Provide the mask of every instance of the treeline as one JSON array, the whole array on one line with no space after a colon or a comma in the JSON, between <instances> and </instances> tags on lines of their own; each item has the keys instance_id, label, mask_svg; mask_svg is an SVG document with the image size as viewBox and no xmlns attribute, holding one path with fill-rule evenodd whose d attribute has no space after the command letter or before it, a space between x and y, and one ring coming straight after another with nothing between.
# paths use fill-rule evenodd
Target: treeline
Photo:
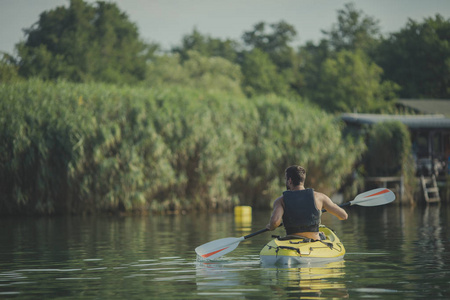
<instances>
[{"instance_id":1,"label":"treeline","mask_svg":"<svg viewBox=\"0 0 450 300\"><path fill-rule=\"evenodd\" d=\"M394 110L393 103L398 96L407 97L448 98L449 69L444 67L450 56L448 46L449 21L438 15L419 24L410 20L404 29L387 37L380 36L378 22L349 4L338 12L338 21L318 44L310 43L295 49L290 45L296 36L296 29L284 22L270 24L260 23L243 34L242 41L222 40L203 35L196 30L184 37L180 45L168 52L162 52L157 44L150 45L141 41L136 27L114 3L106 2L88 4L81 0L71 0L69 7L59 7L41 14L38 22L26 31L27 39L17 45L17 56L4 53L0 68L0 214L21 214L87 213L102 211L167 211L227 209L238 203L267 208L283 186L283 171L288 165L300 163L308 169L307 185L329 194L339 190L355 195L365 176L412 174L409 133L401 123L383 124L356 134L345 129L334 113L351 111L368 112L386 112Z\"/></svg>"},{"instance_id":2,"label":"treeline","mask_svg":"<svg viewBox=\"0 0 450 300\"><path fill-rule=\"evenodd\" d=\"M228 209L236 204L248 204L254 207L268 207L283 184L282 172L286 166L303 161L308 171L308 184L324 192L338 190L365 148L364 142L343 137L341 131L342 125L322 110L277 96L261 96L249 101L246 97L183 87L161 88L143 88L92 83L79 84L62 81L51 83L39 79L0 85L0 139L0 210L1 214L28 213L32 214L85 213L104 211L167 211Z\"/></svg>"},{"instance_id":3,"label":"treeline","mask_svg":"<svg viewBox=\"0 0 450 300\"><path fill-rule=\"evenodd\" d=\"M59 7L41 14L38 22L26 30L26 40L17 45L17 56L5 54L0 65L0 80L7 81L23 78L39 77L44 80L64 79L74 82L105 82L119 84L137 84L152 87L162 84L169 84L211 88L240 93L249 97L270 94L289 97L300 97L331 112L381 112L392 111L394 101L397 97L410 98L450 98L450 70L447 62L450 58L449 40L450 32L450 20L438 14L421 21L409 20L404 28L387 36L381 35L379 21L359 10L351 2L337 12L337 20L331 28L323 31L324 38L316 44L310 41L296 49L291 46L297 35L297 30L291 25L283 21L274 24L258 23L252 29L243 32L241 40L224 40L201 34L196 30L184 37L179 45L164 53L158 44L146 44L139 38L138 29L114 3L100 1L95 4L89 4L81 0L71 0L69 7Z\"/></svg>"}]
</instances>

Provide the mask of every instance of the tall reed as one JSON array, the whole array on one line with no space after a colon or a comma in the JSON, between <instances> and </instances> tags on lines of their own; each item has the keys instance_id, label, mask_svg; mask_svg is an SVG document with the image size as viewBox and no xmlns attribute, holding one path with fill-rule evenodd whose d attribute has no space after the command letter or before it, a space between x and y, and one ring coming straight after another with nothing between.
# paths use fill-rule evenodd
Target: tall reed
<instances>
[{"instance_id":1,"label":"tall reed","mask_svg":"<svg viewBox=\"0 0 450 300\"><path fill-rule=\"evenodd\" d=\"M250 99L226 93L172 86L153 88L60 82L47 82L32 80L0 85L0 210L0 214L25 214L87 213L105 211L147 211L160 212L190 210L210 210L227 209L238 203L247 203L259 207L268 207L271 201L283 188L283 170L290 164L303 164L308 170L308 183L313 187L330 191L338 189L344 176L348 175L359 154L361 144L345 140L341 134L341 126L332 116L301 102L273 96Z\"/></svg>"}]
</instances>

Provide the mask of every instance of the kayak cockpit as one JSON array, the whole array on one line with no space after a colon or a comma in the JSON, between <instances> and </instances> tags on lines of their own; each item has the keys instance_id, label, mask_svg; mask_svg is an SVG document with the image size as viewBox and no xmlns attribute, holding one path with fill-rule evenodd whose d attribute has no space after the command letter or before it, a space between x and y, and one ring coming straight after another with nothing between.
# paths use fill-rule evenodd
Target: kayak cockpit
<instances>
[{"instance_id":1,"label":"kayak cockpit","mask_svg":"<svg viewBox=\"0 0 450 300\"><path fill-rule=\"evenodd\" d=\"M321 236L321 240L313 240L297 236L288 236L275 238L264 246L260 253L260 259L263 264L286 265L304 264L314 262L325 262L341 260L345 254L345 248L333 230L325 226L321 225L319 229Z\"/></svg>"}]
</instances>

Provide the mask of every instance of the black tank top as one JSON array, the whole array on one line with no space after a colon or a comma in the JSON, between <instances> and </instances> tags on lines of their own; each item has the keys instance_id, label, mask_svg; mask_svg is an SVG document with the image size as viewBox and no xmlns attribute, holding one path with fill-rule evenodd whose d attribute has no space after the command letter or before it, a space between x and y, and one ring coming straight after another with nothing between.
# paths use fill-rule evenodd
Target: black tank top
<instances>
[{"instance_id":1,"label":"black tank top","mask_svg":"<svg viewBox=\"0 0 450 300\"><path fill-rule=\"evenodd\" d=\"M283 192L284 209L283 220L287 235L303 232L318 232L319 230L321 212L316 208L313 188L304 190L292 191L287 191Z\"/></svg>"}]
</instances>

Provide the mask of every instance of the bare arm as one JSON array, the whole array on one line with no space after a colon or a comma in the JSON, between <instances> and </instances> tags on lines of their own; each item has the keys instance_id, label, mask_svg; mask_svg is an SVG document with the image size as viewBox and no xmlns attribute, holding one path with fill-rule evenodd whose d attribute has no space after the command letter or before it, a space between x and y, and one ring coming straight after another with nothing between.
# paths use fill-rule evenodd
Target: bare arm
<instances>
[{"instance_id":1,"label":"bare arm","mask_svg":"<svg viewBox=\"0 0 450 300\"><path fill-rule=\"evenodd\" d=\"M283 196L278 197L274 202L272 216L271 216L269 224L265 227L271 231L279 227L282 221L282 218L284 213L284 209Z\"/></svg>"},{"instance_id":2,"label":"bare arm","mask_svg":"<svg viewBox=\"0 0 450 300\"><path fill-rule=\"evenodd\" d=\"M316 192L315 191L315 196L318 201L322 204L321 208L318 207L318 209L326 209L327 211L335 216L340 220L345 220L349 217L345 210L340 207L332 201L329 197L324 194Z\"/></svg>"}]
</instances>

